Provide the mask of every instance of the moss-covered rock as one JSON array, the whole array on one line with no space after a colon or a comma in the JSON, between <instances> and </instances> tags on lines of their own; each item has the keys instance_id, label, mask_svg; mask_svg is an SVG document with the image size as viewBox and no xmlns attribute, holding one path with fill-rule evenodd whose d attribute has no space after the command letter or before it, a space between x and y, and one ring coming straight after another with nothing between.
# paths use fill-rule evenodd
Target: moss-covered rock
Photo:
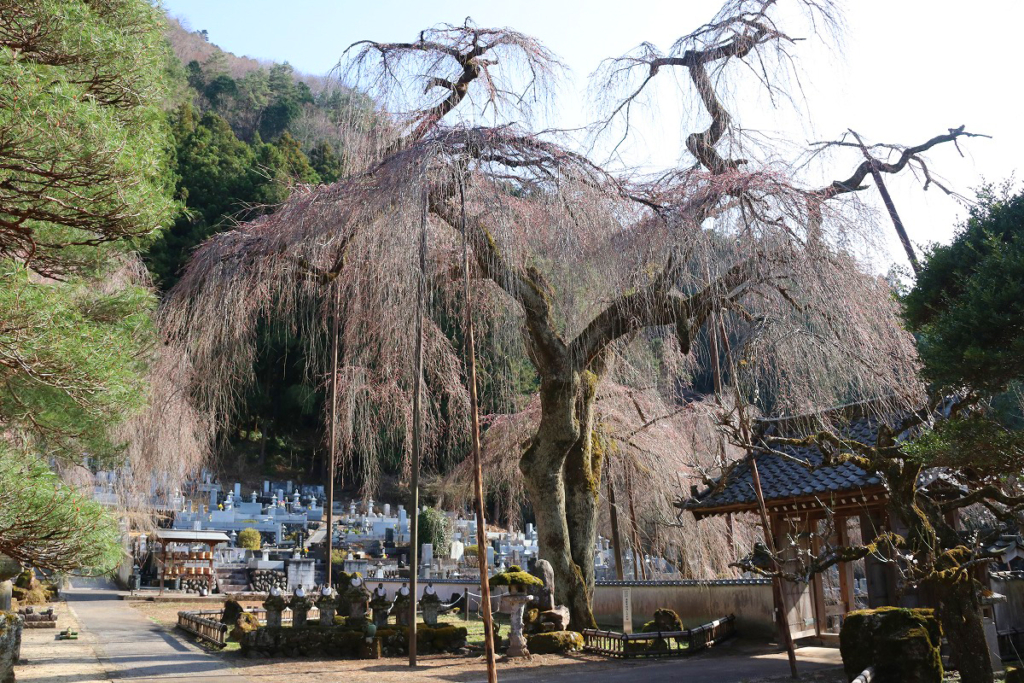
<instances>
[{"instance_id":1,"label":"moss-covered rock","mask_svg":"<svg viewBox=\"0 0 1024 683\"><path fill-rule=\"evenodd\" d=\"M656 632L660 631L673 632L683 631L682 622L678 615L672 609L662 608L655 611L653 620L645 623L642 629L643 632Z\"/></svg>"},{"instance_id":2,"label":"moss-covered rock","mask_svg":"<svg viewBox=\"0 0 1024 683\"><path fill-rule=\"evenodd\" d=\"M552 632L535 634L528 637L527 647L531 654L563 654L582 650L584 643L582 634L572 631L556 631Z\"/></svg>"},{"instance_id":3,"label":"moss-covered rock","mask_svg":"<svg viewBox=\"0 0 1024 683\"><path fill-rule=\"evenodd\" d=\"M506 571L496 574L490 578L488 583L490 587L502 586L517 587L521 588L528 586L544 586L543 581L529 573L524 571L518 565L512 565Z\"/></svg>"},{"instance_id":4,"label":"moss-covered rock","mask_svg":"<svg viewBox=\"0 0 1024 683\"><path fill-rule=\"evenodd\" d=\"M234 625L229 634L229 639L233 641L241 641L245 634L260 628L260 624L257 617L253 614L243 611L238 616L235 621Z\"/></svg>"},{"instance_id":5,"label":"moss-covered rock","mask_svg":"<svg viewBox=\"0 0 1024 683\"><path fill-rule=\"evenodd\" d=\"M847 677L851 680L870 666L874 666L878 682L923 683L941 683L943 675L940 652L941 628L933 610L884 607L873 610L862 610L849 613L845 618L840 636L840 649Z\"/></svg>"},{"instance_id":6,"label":"moss-covered rock","mask_svg":"<svg viewBox=\"0 0 1024 683\"><path fill-rule=\"evenodd\" d=\"M17 600L20 606L39 605L49 602L55 599L57 595L57 590L55 586L44 584L36 578L34 570L30 568L20 573L13 582L12 591L12 597Z\"/></svg>"}]
</instances>

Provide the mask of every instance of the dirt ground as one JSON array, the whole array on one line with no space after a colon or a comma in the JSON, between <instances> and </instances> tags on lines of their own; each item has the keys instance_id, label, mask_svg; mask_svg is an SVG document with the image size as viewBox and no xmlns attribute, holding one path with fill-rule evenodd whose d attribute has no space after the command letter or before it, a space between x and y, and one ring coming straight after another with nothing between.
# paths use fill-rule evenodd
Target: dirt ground
<instances>
[{"instance_id":1,"label":"dirt ground","mask_svg":"<svg viewBox=\"0 0 1024 683\"><path fill-rule=\"evenodd\" d=\"M56 640L57 633L69 626L80 631L77 620L65 602L51 603L58 615L57 629L27 629L23 631L21 662L14 668L18 683L93 683L109 680L104 667L97 658L89 633L80 633L78 640Z\"/></svg>"},{"instance_id":2,"label":"dirt ground","mask_svg":"<svg viewBox=\"0 0 1024 683\"><path fill-rule=\"evenodd\" d=\"M412 681L445 681L452 682L477 681L485 677L485 662L483 656L434 655L420 656L416 669L410 669L406 660L393 658L382 659L377 664L362 660L342 660L330 658L305 658L301 660L282 658L248 659L237 650L237 645L231 644L221 655L244 676L253 680L286 680L301 670L304 679L317 683L342 680L355 682L394 683L408 683ZM557 655L535 655L529 660L517 659L498 662L500 680L523 678L538 680L537 670L544 667L546 674L589 673L623 666L623 663L595 655L579 653L568 657ZM179 610L196 609L196 605L187 603L132 601L131 605L153 621L173 630ZM482 622L476 621L465 622L458 621L459 625L466 625L470 631L469 642L482 641Z\"/></svg>"}]
</instances>

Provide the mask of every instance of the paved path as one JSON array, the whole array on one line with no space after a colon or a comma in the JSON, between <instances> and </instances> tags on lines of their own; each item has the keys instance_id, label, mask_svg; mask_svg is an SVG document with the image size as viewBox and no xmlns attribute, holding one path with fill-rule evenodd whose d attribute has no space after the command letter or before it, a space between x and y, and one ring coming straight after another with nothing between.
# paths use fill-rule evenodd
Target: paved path
<instances>
[{"instance_id":1,"label":"paved path","mask_svg":"<svg viewBox=\"0 0 1024 683\"><path fill-rule=\"evenodd\" d=\"M163 628L119 600L117 591L105 589L79 589L66 590L67 601L79 620L82 629L89 632L97 654L111 679L135 681L139 683L185 681L192 683L249 683L247 679L221 660L198 647L174 637Z\"/></svg>"}]
</instances>

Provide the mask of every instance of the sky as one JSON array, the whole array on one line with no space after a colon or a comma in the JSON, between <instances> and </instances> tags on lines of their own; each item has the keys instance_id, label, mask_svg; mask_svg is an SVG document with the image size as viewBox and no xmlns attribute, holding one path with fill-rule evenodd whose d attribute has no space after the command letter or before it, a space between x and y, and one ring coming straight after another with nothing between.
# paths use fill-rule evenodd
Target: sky
<instances>
[{"instance_id":1,"label":"sky","mask_svg":"<svg viewBox=\"0 0 1024 683\"><path fill-rule=\"evenodd\" d=\"M735 93L740 105L732 112L741 125L801 144L835 138L851 127L871 142L917 144L965 123L969 131L993 136L962 141L960 154L950 144L929 153L929 167L953 189L969 197L983 179L998 182L1014 174L1024 153L1024 136L1020 129L1021 97L1017 83L1020 56L1019 27L1024 24L1024 3L1019 0L851 0L844 4L846 24L841 47L808 40L794 45L801 95L795 105L776 109L752 87ZM592 120L586 80L604 58L619 56L646 40L666 50L673 41L711 18L720 4L715 0L633 0L629 2L548 0L460 3L449 0L360 0L164 0L165 8L193 30L207 29L210 41L234 54L289 63L302 73L325 74L337 64L345 48L356 40L414 40L420 30L442 22L460 23L469 15L480 26L509 26L538 38L570 67L570 77L561 88L547 125L570 128ZM966 209L934 187L926 192L907 174L886 180L913 243L949 242ZM651 110L636 141L627 149L628 164L648 169L669 167L680 161L683 106L670 89L658 90L660 106ZM856 151L807 172L823 184L849 176L860 159ZM875 267L883 272L890 263L907 263L887 221L886 243ZM876 192L870 189L863 199L881 208Z\"/></svg>"}]
</instances>

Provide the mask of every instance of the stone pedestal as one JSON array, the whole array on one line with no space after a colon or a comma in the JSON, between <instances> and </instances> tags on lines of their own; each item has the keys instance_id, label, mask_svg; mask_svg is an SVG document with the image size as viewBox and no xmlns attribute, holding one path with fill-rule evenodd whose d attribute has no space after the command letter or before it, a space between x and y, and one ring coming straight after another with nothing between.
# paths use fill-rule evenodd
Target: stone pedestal
<instances>
[{"instance_id":1,"label":"stone pedestal","mask_svg":"<svg viewBox=\"0 0 1024 683\"><path fill-rule=\"evenodd\" d=\"M266 610L266 627L279 628L282 624L282 613L285 606L285 600L283 596L271 594L264 602L263 606Z\"/></svg>"},{"instance_id":2,"label":"stone pedestal","mask_svg":"<svg viewBox=\"0 0 1024 683\"><path fill-rule=\"evenodd\" d=\"M527 646L527 642L523 632L523 619L525 607L534 597L520 593L512 593L502 598L511 608L511 625L508 650L505 654L509 657L526 657L530 656Z\"/></svg>"}]
</instances>

